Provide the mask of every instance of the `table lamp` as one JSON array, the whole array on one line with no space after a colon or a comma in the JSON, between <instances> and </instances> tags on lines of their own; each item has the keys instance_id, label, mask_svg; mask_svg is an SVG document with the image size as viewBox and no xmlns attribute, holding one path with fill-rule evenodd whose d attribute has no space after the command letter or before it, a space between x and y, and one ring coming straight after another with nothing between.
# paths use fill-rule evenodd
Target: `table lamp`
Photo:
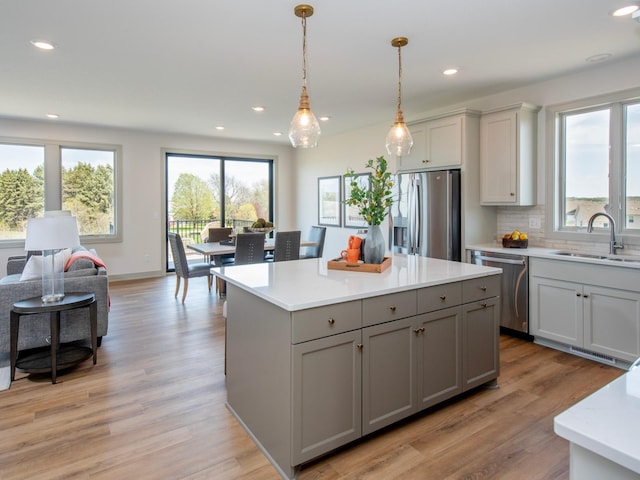
<instances>
[{"instance_id":1,"label":"table lamp","mask_svg":"<svg viewBox=\"0 0 640 480\"><path fill-rule=\"evenodd\" d=\"M64 298L64 264L65 260L60 252L63 249L80 245L76 218L70 215L69 211L50 211L45 213L44 217L28 219L25 246L25 251L42 251L42 303L49 303L58 302Z\"/></svg>"}]
</instances>

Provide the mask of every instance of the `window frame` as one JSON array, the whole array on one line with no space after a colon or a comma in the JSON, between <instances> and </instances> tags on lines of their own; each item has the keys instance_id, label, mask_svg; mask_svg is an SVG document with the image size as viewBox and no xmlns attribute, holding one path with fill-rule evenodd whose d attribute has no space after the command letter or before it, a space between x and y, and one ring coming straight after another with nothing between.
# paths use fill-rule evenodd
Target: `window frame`
<instances>
[{"instance_id":1,"label":"window frame","mask_svg":"<svg viewBox=\"0 0 640 480\"><path fill-rule=\"evenodd\" d=\"M640 103L640 88L637 88L550 106L546 107L546 186L546 220L545 224L546 236L553 240L588 242L594 243L608 241L610 236L610 229L595 229L593 233L587 233L587 226L565 226L563 220L566 185L565 178L565 160L564 156L565 146L564 123L563 119L566 114L584 113L610 108L609 155L609 197L612 215L616 222L616 237L623 243L634 247L640 245L640 231L626 228L626 223L623 217L626 185L626 114L625 105Z\"/></svg>"},{"instance_id":2,"label":"window frame","mask_svg":"<svg viewBox=\"0 0 640 480\"><path fill-rule=\"evenodd\" d=\"M44 210L60 210L62 206L62 171L61 148L110 151L114 152L114 233L99 235L81 235L80 240L83 245L95 245L122 242L122 180L120 172L122 171L122 145L32 138L0 137L0 143L21 146L44 147ZM0 248L15 248L24 246L24 239L14 239L8 240L0 239Z\"/></svg>"}]
</instances>

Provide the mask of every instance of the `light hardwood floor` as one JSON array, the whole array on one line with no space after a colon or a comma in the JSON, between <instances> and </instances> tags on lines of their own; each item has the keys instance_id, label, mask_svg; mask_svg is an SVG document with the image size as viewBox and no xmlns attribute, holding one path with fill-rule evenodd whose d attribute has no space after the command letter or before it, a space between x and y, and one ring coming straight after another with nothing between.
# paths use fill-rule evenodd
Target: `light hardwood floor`
<instances>
[{"instance_id":1,"label":"light hardwood floor","mask_svg":"<svg viewBox=\"0 0 640 480\"><path fill-rule=\"evenodd\" d=\"M21 376L8 391L0 392L0 480L27 479L279 479L278 474L225 407L224 356L224 328L220 301L215 292L207 293L206 278L192 279L185 305L173 298L175 280L173 276L159 279L112 283L109 334L103 340L96 367L89 361L58 377L58 384L52 385L47 375ZM481 389L376 434L305 467L300 480L393 479L568 479L568 443L553 433L553 416L625 372L517 339L501 337L501 372L498 389Z\"/></svg>"}]
</instances>

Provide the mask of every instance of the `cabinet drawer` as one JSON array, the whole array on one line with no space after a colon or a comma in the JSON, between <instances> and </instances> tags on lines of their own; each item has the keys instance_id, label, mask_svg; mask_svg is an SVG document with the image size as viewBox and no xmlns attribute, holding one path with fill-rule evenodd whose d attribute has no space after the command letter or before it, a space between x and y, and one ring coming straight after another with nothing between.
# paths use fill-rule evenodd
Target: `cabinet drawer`
<instances>
[{"instance_id":1,"label":"cabinet drawer","mask_svg":"<svg viewBox=\"0 0 640 480\"><path fill-rule=\"evenodd\" d=\"M462 303L462 285L460 281L455 283L446 284L429 287L418 290L417 295L417 313L420 314L459 305Z\"/></svg>"},{"instance_id":2,"label":"cabinet drawer","mask_svg":"<svg viewBox=\"0 0 640 480\"><path fill-rule=\"evenodd\" d=\"M371 326L389 321L416 315L417 306L416 305L416 291L407 291L370 298L363 300L363 326Z\"/></svg>"},{"instance_id":3,"label":"cabinet drawer","mask_svg":"<svg viewBox=\"0 0 640 480\"><path fill-rule=\"evenodd\" d=\"M467 280L463 281L462 286L462 293L463 303L467 303L490 297L499 296L501 293L501 275L493 275L490 276Z\"/></svg>"},{"instance_id":4,"label":"cabinet drawer","mask_svg":"<svg viewBox=\"0 0 640 480\"><path fill-rule=\"evenodd\" d=\"M294 344L362 328L362 308L360 300L354 301L314 308L306 310L297 311L292 314L292 341Z\"/></svg>"}]
</instances>

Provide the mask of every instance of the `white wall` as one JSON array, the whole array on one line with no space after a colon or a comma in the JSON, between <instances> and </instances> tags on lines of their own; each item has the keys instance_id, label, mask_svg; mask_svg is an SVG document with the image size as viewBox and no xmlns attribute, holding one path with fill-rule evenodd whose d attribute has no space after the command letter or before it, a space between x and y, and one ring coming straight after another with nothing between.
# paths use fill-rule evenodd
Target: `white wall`
<instances>
[{"instance_id":1,"label":"white wall","mask_svg":"<svg viewBox=\"0 0 640 480\"><path fill-rule=\"evenodd\" d=\"M498 94L452 105L444 109L408 115L412 106L403 104L406 121L411 122L462 108L484 111L525 101L542 107L636 87L640 86L640 55L626 60L588 66L581 72L552 79ZM390 111L388 123L369 126L333 137L322 137L316 149L295 151L295 161L298 165L297 188L301 195L297 217L298 226L304 231L317 222L317 176L344 174L350 165L358 172L369 158L386 154L384 143L385 136L391 125L395 112ZM545 205L545 111L543 107L538 118L538 168L537 181L538 204ZM348 237L354 230L328 227L324 258L332 258L346 245ZM524 222L530 213L538 216L542 215L541 222L544 228L544 207L504 207L497 210L497 224L504 228L509 228L513 215L507 220L501 218L504 212L521 212ZM544 243L544 229L540 229L540 235L534 238ZM486 239L491 242L500 232L496 230L494 238Z\"/></svg>"},{"instance_id":2,"label":"white wall","mask_svg":"<svg viewBox=\"0 0 640 480\"><path fill-rule=\"evenodd\" d=\"M54 140L116 144L123 146L122 179L123 193L122 197L123 239L122 243L107 243L94 246L107 265L109 275L115 278L132 278L165 274L164 221L164 159L161 152L162 148L196 151L200 153L223 154L234 156L258 156L275 159L275 211L278 217L273 219L278 228L287 229L295 227L295 165L292 161L292 148L274 144L220 140L216 138L130 131L125 129L113 129L62 124L49 122L37 122L0 119L0 136L12 138L33 138ZM0 275L5 276L7 256L25 254L20 248L10 249L0 249ZM145 255L149 255L149 262L145 261Z\"/></svg>"}]
</instances>

